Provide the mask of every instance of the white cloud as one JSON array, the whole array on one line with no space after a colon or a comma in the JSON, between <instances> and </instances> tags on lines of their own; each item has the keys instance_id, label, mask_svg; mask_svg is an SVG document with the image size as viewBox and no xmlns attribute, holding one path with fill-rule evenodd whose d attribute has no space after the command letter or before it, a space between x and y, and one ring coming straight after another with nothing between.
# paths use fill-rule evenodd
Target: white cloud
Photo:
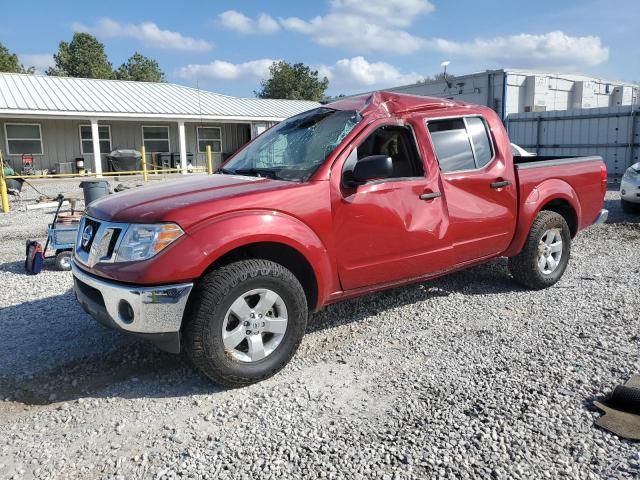
<instances>
[{"instance_id":1,"label":"white cloud","mask_svg":"<svg viewBox=\"0 0 640 480\"><path fill-rule=\"evenodd\" d=\"M261 13L256 20L252 19L240 12L233 10L228 10L218 15L218 21L224 28L244 34L274 33L280 30L280 26L274 18L265 13Z\"/></svg>"},{"instance_id":2,"label":"white cloud","mask_svg":"<svg viewBox=\"0 0 640 480\"><path fill-rule=\"evenodd\" d=\"M477 61L516 67L562 67L566 69L599 65L608 59L609 49L603 45L599 37L593 36L575 37L567 35L559 30L539 35L523 34L487 39L477 39L472 42L457 42L441 39L430 40L428 47L451 57L461 57L471 58Z\"/></svg>"},{"instance_id":3,"label":"white cloud","mask_svg":"<svg viewBox=\"0 0 640 480\"><path fill-rule=\"evenodd\" d=\"M343 48L360 51L382 51L400 54L411 54L422 48L424 40L402 29L411 26L419 16L433 11L434 7L428 0L371 0L364 2L357 0L331 0L329 13L324 16L319 16L306 20L296 17L279 19L285 29L308 35L319 45Z\"/></svg>"},{"instance_id":4,"label":"white cloud","mask_svg":"<svg viewBox=\"0 0 640 480\"><path fill-rule=\"evenodd\" d=\"M332 15L316 17L308 21L295 17L280 20L285 29L305 34L311 36L316 43L323 46L342 48L348 50L364 52L373 51L388 52L406 55L414 53L422 48L423 40L401 29L396 29L374 23L355 15Z\"/></svg>"},{"instance_id":5,"label":"white cloud","mask_svg":"<svg viewBox=\"0 0 640 480\"><path fill-rule=\"evenodd\" d=\"M75 31L88 32L102 37L111 38L129 38L141 41L145 46L174 50L201 52L212 50L212 44L204 40L185 36L180 33L168 30L163 30L156 24L152 22L142 22L138 24L128 23L122 23L106 17L98 20L95 26L91 27L80 23L75 23L71 26Z\"/></svg>"},{"instance_id":6,"label":"white cloud","mask_svg":"<svg viewBox=\"0 0 640 480\"><path fill-rule=\"evenodd\" d=\"M413 83L425 77L415 72L402 73L394 66L384 62L369 62L361 56L351 58L346 58L339 60L333 65L322 65L313 67L318 70L320 76L326 76L330 81L330 85L332 89L351 91L355 89L371 89Z\"/></svg>"},{"instance_id":7,"label":"white cloud","mask_svg":"<svg viewBox=\"0 0 640 480\"><path fill-rule=\"evenodd\" d=\"M304 19L297 17L281 18L280 22L284 29L306 35L319 45L360 52L385 52L407 55L422 51L438 52L450 58L473 59L475 64L491 64L495 66L548 67L571 69L599 65L608 59L609 51L597 36L571 36L559 31L535 35L526 33L462 42L439 38L428 38L415 35L408 30L420 16L431 13L435 8L429 0L332 0L327 15Z\"/></svg>"},{"instance_id":8,"label":"white cloud","mask_svg":"<svg viewBox=\"0 0 640 480\"><path fill-rule=\"evenodd\" d=\"M430 13L436 9L429 0L371 0L367 1L357 0L331 0L331 11L340 14L352 14L375 21L382 22L382 25L392 25L400 27L406 27L411 25L415 20L417 16Z\"/></svg>"},{"instance_id":9,"label":"white cloud","mask_svg":"<svg viewBox=\"0 0 640 480\"><path fill-rule=\"evenodd\" d=\"M215 60L207 64L190 64L183 67L179 70L178 74L181 78L192 79L209 79L232 80L248 78L253 79L261 79L267 77L269 73L269 68L276 60L264 58L236 64L220 60Z\"/></svg>"},{"instance_id":10,"label":"white cloud","mask_svg":"<svg viewBox=\"0 0 640 480\"><path fill-rule=\"evenodd\" d=\"M384 62L370 62L361 56L351 58L344 58L331 65L313 65L311 69L318 70L320 78L325 77L329 78L331 89L335 91L348 92L412 83L425 76L414 72L402 72L392 65ZM190 64L183 67L177 72L179 77L192 80L196 79L205 80L210 79L231 81L248 79L253 80L260 80L269 76L269 67L277 60L265 58L239 63L233 63L221 60L215 60L207 64Z\"/></svg>"},{"instance_id":11,"label":"white cloud","mask_svg":"<svg viewBox=\"0 0 640 480\"><path fill-rule=\"evenodd\" d=\"M44 73L49 67L53 67L55 64L52 54L48 53L42 54L19 54L19 58L24 67L28 68L32 66L36 68L36 73Z\"/></svg>"}]
</instances>

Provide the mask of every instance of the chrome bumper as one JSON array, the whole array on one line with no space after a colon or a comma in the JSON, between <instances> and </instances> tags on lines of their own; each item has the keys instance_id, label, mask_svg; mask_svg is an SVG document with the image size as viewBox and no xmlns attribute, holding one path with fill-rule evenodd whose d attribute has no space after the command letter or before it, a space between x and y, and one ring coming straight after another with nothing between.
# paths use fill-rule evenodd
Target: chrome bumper
<instances>
[{"instance_id":1,"label":"chrome bumper","mask_svg":"<svg viewBox=\"0 0 640 480\"><path fill-rule=\"evenodd\" d=\"M609 213L607 209L602 209L594 222L594 224L600 224L605 223L608 218Z\"/></svg>"},{"instance_id":2,"label":"chrome bumper","mask_svg":"<svg viewBox=\"0 0 640 480\"><path fill-rule=\"evenodd\" d=\"M154 341L153 335L176 334L178 339L184 313L189 295L193 287L193 283L186 283L148 287L142 287L120 284L93 276L83 271L74 261L72 265L72 271L74 278L74 289L76 297L84 309L88 313L101 323L114 328L142 336L147 336ZM175 349L164 348L171 351Z\"/></svg>"}]
</instances>

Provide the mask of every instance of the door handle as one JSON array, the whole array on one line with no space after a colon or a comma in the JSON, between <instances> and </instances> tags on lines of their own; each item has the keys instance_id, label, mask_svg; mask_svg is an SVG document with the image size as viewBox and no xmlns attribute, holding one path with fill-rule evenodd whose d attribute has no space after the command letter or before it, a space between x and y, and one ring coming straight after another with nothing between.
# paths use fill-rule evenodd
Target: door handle
<instances>
[{"instance_id":1,"label":"door handle","mask_svg":"<svg viewBox=\"0 0 640 480\"><path fill-rule=\"evenodd\" d=\"M436 198L441 197L441 192L431 192L429 193L425 193L420 195L419 198L422 200L432 200Z\"/></svg>"},{"instance_id":2,"label":"door handle","mask_svg":"<svg viewBox=\"0 0 640 480\"><path fill-rule=\"evenodd\" d=\"M490 187L494 189L502 188L507 186L511 185L511 182L507 180L503 180L505 181L497 181L490 184Z\"/></svg>"}]
</instances>

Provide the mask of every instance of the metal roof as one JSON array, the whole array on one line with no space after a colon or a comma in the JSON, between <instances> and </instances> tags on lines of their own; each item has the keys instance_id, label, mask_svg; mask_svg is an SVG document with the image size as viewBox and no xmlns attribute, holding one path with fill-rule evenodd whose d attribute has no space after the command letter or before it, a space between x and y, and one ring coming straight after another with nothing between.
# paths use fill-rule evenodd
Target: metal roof
<instances>
[{"instance_id":1,"label":"metal roof","mask_svg":"<svg viewBox=\"0 0 640 480\"><path fill-rule=\"evenodd\" d=\"M184 120L252 120L277 121L319 106L317 102L306 101L248 98L234 97L170 83L158 83L61 77L38 75L0 73L0 115L25 116L135 118L150 118Z\"/></svg>"}]
</instances>

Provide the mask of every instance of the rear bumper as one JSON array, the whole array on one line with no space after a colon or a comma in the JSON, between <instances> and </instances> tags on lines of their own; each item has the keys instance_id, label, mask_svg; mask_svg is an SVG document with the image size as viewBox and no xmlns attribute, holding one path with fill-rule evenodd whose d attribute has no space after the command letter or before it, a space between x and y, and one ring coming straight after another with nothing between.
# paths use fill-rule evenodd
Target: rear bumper
<instances>
[{"instance_id":1,"label":"rear bumper","mask_svg":"<svg viewBox=\"0 0 640 480\"><path fill-rule=\"evenodd\" d=\"M599 213L597 217L594 222L594 224L600 224L605 223L608 218L608 213L609 213L607 209L602 209Z\"/></svg>"},{"instance_id":2,"label":"rear bumper","mask_svg":"<svg viewBox=\"0 0 640 480\"><path fill-rule=\"evenodd\" d=\"M124 331L153 342L161 349L174 353L180 353L180 330L184 313L189 295L193 287L193 283L186 283L149 287L143 287L121 284L96 277L85 272L72 261L75 295L84 310L100 323L109 327Z\"/></svg>"}]
</instances>

